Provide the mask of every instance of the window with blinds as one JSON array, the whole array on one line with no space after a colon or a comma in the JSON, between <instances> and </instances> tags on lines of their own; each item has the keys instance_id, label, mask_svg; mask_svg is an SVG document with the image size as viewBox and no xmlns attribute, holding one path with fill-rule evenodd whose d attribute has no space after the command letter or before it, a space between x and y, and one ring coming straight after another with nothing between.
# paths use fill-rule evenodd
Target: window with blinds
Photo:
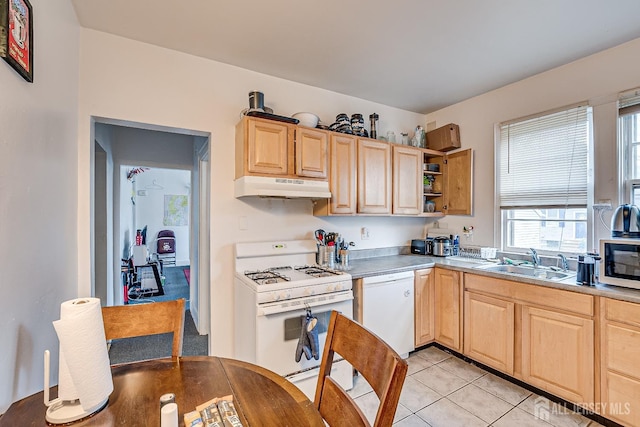
<instances>
[{"instance_id":1,"label":"window with blinds","mask_svg":"<svg viewBox=\"0 0 640 427\"><path fill-rule=\"evenodd\" d=\"M625 194L623 198L626 202L640 206L640 88L621 95L619 101L619 125L620 143L623 147L619 152L624 154L620 164L623 164L623 170Z\"/></svg>"},{"instance_id":2,"label":"window with blinds","mask_svg":"<svg viewBox=\"0 0 640 427\"><path fill-rule=\"evenodd\" d=\"M502 216L502 248L513 250L525 250L531 248L544 251L555 251L567 253L578 253L587 251L588 158L591 136L591 109L587 106L576 106L564 110L501 124L498 146L497 176L498 200Z\"/></svg>"}]
</instances>

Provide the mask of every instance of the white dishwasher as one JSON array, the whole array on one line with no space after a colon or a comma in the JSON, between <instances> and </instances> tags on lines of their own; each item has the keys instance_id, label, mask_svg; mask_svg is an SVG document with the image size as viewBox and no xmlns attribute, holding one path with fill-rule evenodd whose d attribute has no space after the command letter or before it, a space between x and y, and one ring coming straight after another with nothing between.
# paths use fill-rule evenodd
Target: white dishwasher
<instances>
[{"instance_id":1,"label":"white dishwasher","mask_svg":"<svg viewBox=\"0 0 640 427\"><path fill-rule=\"evenodd\" d=\"M409 352L414 350L414 274L412 271L395 273L363 278L362 324L389 344L397 353L406 358Z\"/></svg>"}]
</instances>

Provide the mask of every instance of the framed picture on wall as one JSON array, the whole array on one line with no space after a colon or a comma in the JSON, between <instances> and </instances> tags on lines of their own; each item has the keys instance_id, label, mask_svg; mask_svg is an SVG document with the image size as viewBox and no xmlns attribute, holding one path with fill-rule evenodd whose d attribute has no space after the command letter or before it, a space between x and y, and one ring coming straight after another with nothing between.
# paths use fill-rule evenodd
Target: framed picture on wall
<instances>
[{"instance_id":1,"label":"framed picture on wall","mask_svg":"<svg viewBox=\"0 0 640 427\"><path fill-rule=\"evenodd\" d=\"M32 7L29 0L0 0L0 56L16 70L23 78L29 82L33 82L33 18Z\"/></svg>"}]
</instances>

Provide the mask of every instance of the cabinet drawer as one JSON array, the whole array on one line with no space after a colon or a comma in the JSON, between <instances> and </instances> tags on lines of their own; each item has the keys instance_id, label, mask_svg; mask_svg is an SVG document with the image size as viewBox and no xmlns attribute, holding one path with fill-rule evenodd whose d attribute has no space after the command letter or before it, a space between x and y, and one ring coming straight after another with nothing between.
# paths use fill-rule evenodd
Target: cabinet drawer
<instances>
[{"instance_id":1,"label":"cabinet drawer","mask_svg":"<svg viewBox=\"0 0 640 427\"><path fill-rule=\"evenodd\" d=\"M520 302L554 308L562 311L571 312L588 316L594 316L594 297L590 295L522 283L485 276L465 273L464 278L465 289L472 291L495 295L502 298L511 299Z\"/></svg>"},{"instance_id":2,"label":"cabinet drawer","mask_svg":"<svg viewBox=\"0 0 640 427\"><path fill-rule=\"evenodd\" d=\"M628 302L609 299L605 299L605 315L606 319L631 325L640 328L640 304L637 304Z\"/></svg>"},{"instance_id":3,"label":"cabinet drawer","mask_svg":"<svg viewBox=\"0 0 640 427\"><path fill-rule=\"evenodd\" d=\"M606 369L613 370L635 378L640 381L640 364L637 363L640 359L640 330L637 330L608 323L605 327L605 333L606 341L605 346L607 353Z\"/></svg>"}]
</instances>

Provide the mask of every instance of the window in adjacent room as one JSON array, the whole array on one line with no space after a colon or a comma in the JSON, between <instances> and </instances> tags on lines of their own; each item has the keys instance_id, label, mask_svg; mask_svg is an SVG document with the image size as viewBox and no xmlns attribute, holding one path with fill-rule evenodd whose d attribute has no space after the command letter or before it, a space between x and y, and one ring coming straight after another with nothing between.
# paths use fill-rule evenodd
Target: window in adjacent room
<instances>
[{"instance_id":1,"label":"window in adjacent room","mask_svg":"<svg viewBox=\"0 0 640 427\"><path fill-rule=\"evenodd\" d=\"M501 216L502 248L507 251L524 252L532 248L543 252L547 251L554 255L561 252L571 254L586 252L588 239L587 213L588 199L588 157L591 135L591 108L587 106L575 106L562 110L501 124L497 152L497 164L498 200Z\"/></svg>"},{"instance_id":2,"label":"window in adjacent room","mask_svg":"<svg viewBox=\"0 0 640 427\"><path fill-rule=\"evenodd\" d=\"M621 148L620 153L623 155L621 160L624 192L622 199L627 203L631 203L640 206L640 89L625 93L621 96L619 102L619 133Z\"/></svg>"}]
</instances>

